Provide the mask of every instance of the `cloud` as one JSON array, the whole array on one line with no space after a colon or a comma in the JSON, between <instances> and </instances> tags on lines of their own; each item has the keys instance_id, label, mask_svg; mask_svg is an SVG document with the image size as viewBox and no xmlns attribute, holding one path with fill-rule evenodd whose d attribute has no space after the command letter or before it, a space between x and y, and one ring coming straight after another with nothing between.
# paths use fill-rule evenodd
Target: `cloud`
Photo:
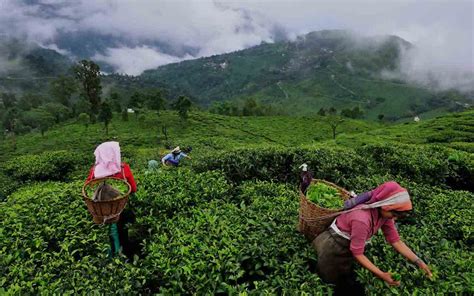
<instances>
[{"instance_id":1,"label":"cloud","mask_svg":"<svg viewBox=\"0 0 474 296\"><path fill-rule=\"evenodd\" d=\"M183 58L180 58L162 53L152 48L145 46L130 48L125 47L119 48L109 48L105 55L97 54L92 58L97 61L105 62L113 66L120 73L124 73L132 75L139 75L145 70L155 68L162 65L181 61L185 59L190 59L194 57L188 55Z\"/></svg>"},{"instance_id":2,"label":"cloud","mask_svg":"<svg viewBox=\"0 0 474 296\"><path fill-rule=\"evenodd\" d=\"M351 1L343 0L324 1L320 0L266 0L258 1L242 0L238 1L218 0L164 0L160 1L146 0L123 1L57 0L27 0L28 4L15 0L0 0L0 33L25 37L53 47L59 35L87 32L120 38L120 42L112 45L104 51L96 53L95 57L112 64L122 71L136 74L139 69L147 69L163 63L177 61L190 56L199 57L239 50L265 42L271 42L286 37L291 39L314 30L331 29L349 29L363 35L397 35L416 45L415 49L404 53L401 60L399 77L415 83L430 85L438 89L445 89L453 86L465 90L474 89L472 81L474 65L473 2L468 0L439 1L431 0L400 0L396 1L358 0ZM167 51L156 44L167 44ZM120 61L119 57L125 57L127 61ZM131 57L134 53L142 56Z\"/></svg>"}]
</instances>

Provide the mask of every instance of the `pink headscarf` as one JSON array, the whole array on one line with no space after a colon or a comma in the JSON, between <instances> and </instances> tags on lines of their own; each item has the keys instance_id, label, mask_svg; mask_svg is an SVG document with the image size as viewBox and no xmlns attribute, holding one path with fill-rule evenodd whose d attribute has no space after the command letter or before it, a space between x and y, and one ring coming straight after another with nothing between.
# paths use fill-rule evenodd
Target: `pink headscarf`
<instances>
[{"instance_id":1,"label":"pink headscarf","mask_svg":"<svg viewBox=\"0 0 474 296\"><path fill-rule=\"evenodd\" d=\"M109 142L105 142L99 145L96 149L94 153L96 158L94 172L94 178L101 178L113 175L121 171L121 158L119 142L111 141Z\"/></svg>"},{"instance_id":2,"label":"pink headscarf","mask_svg":"<svg viewBox=\"0 0 474 296\"><path fill-rule=\"evenodd\" d=\"M393 181L388 182L384 183L376 188L372 192L372 196L368 203L369 204L387 199L394 196L398 194L405 195L409 198L407 190L399 185L399 184ZM383 206L382 207L383 210L388 211L394 210L397 211L407 211L412 209L412 203L408 198L408 201L391 205Z\"/></svg>"}]
</instances>

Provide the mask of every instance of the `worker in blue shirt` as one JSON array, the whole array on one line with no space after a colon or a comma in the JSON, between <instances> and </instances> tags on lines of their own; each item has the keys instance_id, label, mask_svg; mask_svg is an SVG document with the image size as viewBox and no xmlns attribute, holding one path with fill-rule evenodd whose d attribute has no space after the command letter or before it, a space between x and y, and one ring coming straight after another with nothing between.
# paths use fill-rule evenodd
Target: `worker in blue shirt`
<instances>
[{"instance_id":1,"label":"worker in blue shirt","mask_svg":"<svg viewBox=\"0 0 474 296\"><path fill-rule=\"evenodd\" d=\"M191 157L181 151L180 147L179 146L175 148L171 151L171 152L164 156L161 161L163 165L165 165L178 166L180 161L184 158L188 158L191 159Z\"/></svg>"}]
</instances>

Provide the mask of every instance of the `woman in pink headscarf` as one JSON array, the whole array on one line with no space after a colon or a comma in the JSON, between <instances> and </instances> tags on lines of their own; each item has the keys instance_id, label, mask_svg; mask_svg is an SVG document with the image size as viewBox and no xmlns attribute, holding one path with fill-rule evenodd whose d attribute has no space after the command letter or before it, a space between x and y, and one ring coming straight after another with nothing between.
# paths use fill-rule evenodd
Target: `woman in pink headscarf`
<instances>
[{"instance_id":1,"label":"woman in pink headscarf","mask_svg":"<svg viewBox=\"0 0 474 296\"><path fill-rule=\"evenodd\" d=\"M349 200L345 204L345 211L335 219L329 229L319 235L313 240L312 244L318 255L317 272L323 280L336 285L335 295L364 295L364 288L354 279L356 278L353 268L354 259L361 265L392 286L397 286L401 283L395 280L389 272L382 271L364 255L365 245L368 240L381 229L387 242L391 244L395 250L422 269L431 277L431 272L429 268L400 238L395 225L395 220L405 217L412 209L412 204L407 190L395 182L391 181L383 184L371 191L362 194Z\"/></svg>"},{"instance_id":2,"label":"woman in pink headscarf","mask_svg":"<svg viewBox=\"0 0 474 296\"><path fill-rule=\"evenodd\" d=\"M94 165L91 167L86 183L93 179L108 177L112 177L126 180L131 185L131 193L134 194L137 190L137 186L130 168L128 164L121 162L121 156L119 142L110 141L112 142L105 142L99 145L94 152L96 160ZM119 253L121 249L128 257L131 254L128 237L128 232L126 224L133 222L135 219L135 215L132 210L125 209L120 215L119 221L110 225L110 235L111 247L109 251L110 256Z\"/></svg>"}]
</instances>

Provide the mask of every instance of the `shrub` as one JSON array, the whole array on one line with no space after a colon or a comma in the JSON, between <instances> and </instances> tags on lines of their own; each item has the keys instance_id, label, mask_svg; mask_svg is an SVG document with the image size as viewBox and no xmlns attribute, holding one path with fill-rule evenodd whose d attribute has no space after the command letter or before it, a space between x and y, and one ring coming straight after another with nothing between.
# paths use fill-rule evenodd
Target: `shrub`
<instances>
[{"instance_id":1,"label":"shrub","mask_svg":"<svg viewBox=\"0 0 474 296\"><path fill-rule=\"evenodd\" d=\"M13 180L6 175L4 173L0 172L0 201L2 201L6 199L9 195L17 189L20 185L17 181Z\"/></svg>"},{"instance_id":2,"label":"shrub","mask_svg":"<svg viewBox=\"0 0 474 296\"><path fill-rule=\"evenodd\" d=\"M361 155L372 159L375 172L379 174L390 174L414 181L420 183L425 183L440 186L448 186L455 189L463 189L472 190L474 187L474 158L471 154L443 147L435 146L381 144L377 145L368 145L358 149L357 150Z\"/></svg>"},{"instance_id":3,"label":"shrub","mask_svg":"<svg viewBox=\"0 0 474 296\"><path fill-rule=\"evenodd\" d=\"M65 180L67 179L69 173L73 171L77 165L81 164L85 161L81 156L67 151L56 151L54 152L46 152L36 155L27 155L16 157L6 163L4 169L7 175L11 176L14 179L22 182L29 181Z\"/></svg>"},{"instance_id":4,"label":"shrub","mask_svg":"<svg viewBox=\"0 0 474 296\"><path fill-rule=\"evenodd\" d=\"M0 281L2 288L12 295L63 294L67 295L82 294L130 294L142 287L144 269L139 269L137 264L125 264L122 260L116 259L112 261L106 258L107 241L106 228L94 226L82 200L77 194L82 182L68 183L41 183L32 185L16 192L4 203L0 203L0 269Z\"/></svg>"},{"instance_id":5,"label":"shrub","mask_svg":"<svg viewBox=\"0 0 474 296\"><path fill-rule=\"evenodd\" d=\"M293 148L289 149L268 147L267 148L238 149L228 152L216 153L209 157L203 157L201 160L194 163L193 168L198 171L216 170L222 170L226 175L228 179L234 182L238 182L255 179L264 180L274 180L294 183L298 182L300 170L299 167L302 163L307 163L314 174L315 178L326 179L338 183L343 183L353 175L364 173L369 169L365 159L356 154L354 150L341 148Z\"/></svg>"}]
</instances>

